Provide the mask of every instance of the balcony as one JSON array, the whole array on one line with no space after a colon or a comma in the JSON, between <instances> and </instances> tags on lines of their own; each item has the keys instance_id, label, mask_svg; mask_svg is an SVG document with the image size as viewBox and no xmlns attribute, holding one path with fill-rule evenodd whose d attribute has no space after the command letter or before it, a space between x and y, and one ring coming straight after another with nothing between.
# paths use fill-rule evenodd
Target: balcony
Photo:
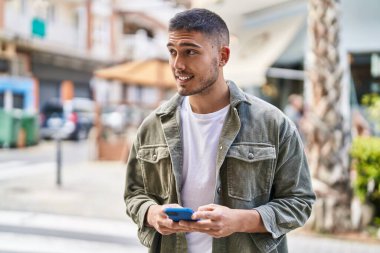
<instances>
[{"instance_id":1,"label":"balcony","mask_svg":"<svg viewBox=\"0 0 380 253\"><path fill-rule=\"evenodd\" d=\"M119 43L118 49L120 53L120 57L121 59L139 60L153 58L167 59L168 55L166 47L166 39L165 34L159 34L153 38L149 38L143 30L139 30L136 34L127 34L123 36Z\"/></svg>"}]
</instances>

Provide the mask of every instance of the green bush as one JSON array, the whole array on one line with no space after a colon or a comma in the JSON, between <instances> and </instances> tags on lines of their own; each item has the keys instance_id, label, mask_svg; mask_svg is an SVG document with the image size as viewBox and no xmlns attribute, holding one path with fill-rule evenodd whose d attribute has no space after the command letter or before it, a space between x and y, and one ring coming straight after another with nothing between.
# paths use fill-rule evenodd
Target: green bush
<instances>
[{"instance_id":1,"label":"green bush","mask_svg":"<svg viewBox=\"0 0 380 253\"><path fill-rule=\"evenodd\" d=\"M380 137L358 137L353 140L351 151L351 155L353 159L353 166L356 173L356 178L354 182L354 189L356 194L363 202L368 201L372 203L379 209L380 197ZM380 210L376 210L378 216Z\"/></svg>"},{"instance_id":2,"label":"green bush","mask_svg":"<svg viewBox=\"0 0 380 253\"><path fill-rule=\"evenodd\" d=\"M362 104L366 106L367 108L367 112L369 117L374 124L376 129L376 131L380 131L380 95L375 93L370 93L372 94L367 94L363 96L362 100Z\"/></svg>"}]
</instances>

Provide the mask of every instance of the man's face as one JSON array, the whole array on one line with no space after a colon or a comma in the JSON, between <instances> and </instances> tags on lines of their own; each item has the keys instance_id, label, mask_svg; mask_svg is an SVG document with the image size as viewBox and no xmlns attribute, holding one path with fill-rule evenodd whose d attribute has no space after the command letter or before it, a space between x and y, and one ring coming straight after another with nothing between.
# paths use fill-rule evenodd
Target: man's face
<instances>
[{"instance_id":1,"label":"man's face","mask_svg":"<svg viewBox=\"0 0 380 253\"><path fill-rule=\"evenodd\" d=\"M208 37L199 32L180 31L169 32L169 41L167 45L170 55L169 61L176 81L178 93L183 96L195 95L196 94L207 94L220 75L219 66L219 49L216 42Z\"/></svg>"}]
</instances>

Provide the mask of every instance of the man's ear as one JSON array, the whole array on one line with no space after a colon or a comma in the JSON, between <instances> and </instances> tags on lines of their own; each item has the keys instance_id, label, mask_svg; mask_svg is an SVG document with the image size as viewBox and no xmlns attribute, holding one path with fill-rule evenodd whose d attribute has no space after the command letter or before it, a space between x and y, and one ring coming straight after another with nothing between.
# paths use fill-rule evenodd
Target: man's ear
<instances>
[{"instance_id":1,"label":"man's ear","mask_svg":"<svg viewBox=\"0 0 380 253\"><path fill-rule=\"evenodd\" d=\"M223 67L224 66L225 66L229 59L230 55L230 50L228 46L222 46L220 50L220 57L219 66Z\"/></svg>"}]
</instances>

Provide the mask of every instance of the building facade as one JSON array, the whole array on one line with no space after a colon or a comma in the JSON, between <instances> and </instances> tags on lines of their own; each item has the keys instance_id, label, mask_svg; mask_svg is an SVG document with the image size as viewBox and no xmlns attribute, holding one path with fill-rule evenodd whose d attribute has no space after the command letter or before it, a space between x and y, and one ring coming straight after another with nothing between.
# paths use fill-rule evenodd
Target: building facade
<instances>
[{"instance_id":1,"label":"building facade","mask_svg":"<svg viewBox=\"0 0 380 253\"><path fill-rule=\"evenodd\" d=\"M115 50L113 29L114 13L111 0L66 0L62 1L54 0L0 0L0 71L3 76L8 76L8 80L21 77L31 79L35 87L33 97L36 112L40 109L46 101L52 98L58 98L64 100L79 97L91 98L90 82L93 70L112 61Z\"/></svg>"}]
</instances>

